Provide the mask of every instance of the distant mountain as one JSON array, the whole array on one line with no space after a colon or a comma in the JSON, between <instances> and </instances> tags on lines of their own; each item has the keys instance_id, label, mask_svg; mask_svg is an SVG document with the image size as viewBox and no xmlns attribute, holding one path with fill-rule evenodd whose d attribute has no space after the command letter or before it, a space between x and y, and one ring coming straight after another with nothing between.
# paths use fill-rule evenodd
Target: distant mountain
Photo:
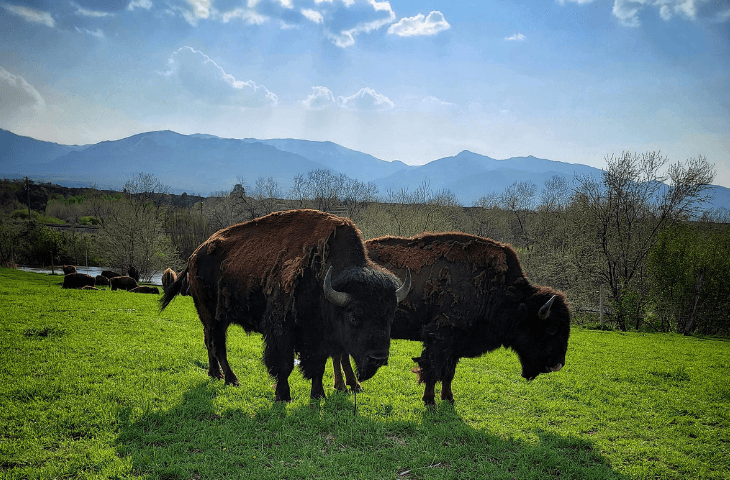
<instances>
[{"instance_id":1,"label":"distant mountain","mask_svg":"<svg viewBox=\"0 0 730 480\"><path fill-rule=\"evenodd\" d=\"M599 175L601 170L593 167L531 157L520 157L498 160L464 150L456 156L441 158L420 166L409 166L400 161L388 162L334 143L287 139L227 139L205 134L183 135L170 131L147 132L122 139L83 146L71 146L39 141L0 129L0 176L12 178L27 176L34 179L74 187L95 185L100 188L118 190L135 175L142 172L154 175L175 193L186 192L205 196L217 191L229 191L242 179L251 189L258 178L275 178L284 193L290 189L296 175L319 169L327 169L364 182L374 182L382 196L405 189L413 193L425 180L433 192L446 189L452 192L463 205L471 205L481 197L491 193L500 193L516 181L531 180L541 190L546 181L555 175L564 177L569 184L577 175ZM714 200L710 206L730 208L730 189L713 185Z\"/></svg>"}]
</instances>

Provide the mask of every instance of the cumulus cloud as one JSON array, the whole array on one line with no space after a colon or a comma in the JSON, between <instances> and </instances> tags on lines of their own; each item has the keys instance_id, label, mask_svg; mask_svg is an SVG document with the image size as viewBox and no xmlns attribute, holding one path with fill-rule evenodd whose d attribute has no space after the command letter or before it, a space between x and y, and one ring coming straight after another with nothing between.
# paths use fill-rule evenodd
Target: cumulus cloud
<instances>
[{"instance_id":1,"label":"cumulus cloud","mask_svg":"<svg viewBox=\"0 0 730 480\"><path fill-rule=\"evenodd\" d=\"M314 86L312 89L312 93L306 99L301 102L304 107L309 110L321 110L332 107L336 105L336 101L331 90L323 86Z\"/></svg>"},{"instance_id":2,"label":"cumulus cloud","mask_svg":"<svg viewBox=\"0 0 730 480\"><path fill-rule=\"evenodd\" d=\"M325 34L337 47L346 48L354 45L356 36L369 33L395 21L395 14L388 1L379 2L372 0L366 2L354 1L344 2L342 7L337 2L332 3L333 10L326 17L333 19L325 24Z\"/></svg>"},{"instance_id":3,"label":"cumulus cloud","mask_svg":"<svg viewBox=\"0 0 730 480\"><path fill-rule=\"evenodd\" d=\"M442 13L438 11L432 11L426 16L419 14L414 17L405 17L390 26L388 30L388 34L394 34L400 36L428 36L435 35L440 32L449 29L450 25L445 19Z\"/></svg>"},{"instance_id":4,"label":"cumulus cloud","mask_svg":"<svg viewBox=\"0 0 730 480\"><path fill-rule=\"evenodd\" d=\"M346 97L338 96L338 104L344 108L356 110L376 110L389 109L394 107L394 103L387 97L378 93L374 90L368 87L365 87L352 96Z\"/></svg>"},{"instance_id":5,"label":"cumulus cloud","mask_svg":"<svg viewBox=\"0 0 730 480\"><path fill-rule=\"evenodd\" d=\"M521 34L520 32L509 37L505 37L505 40L508 41L523 41L526 39L525 35Z\"/></svg>"},{"instance_id":6,"label":"cumulus cloud","mask_svg":"<svg viewBox=\"0 0 730 480\"><path fill-rule=\"evenodd\" d=\"M26 21L33 23L37 23L45 25L49 27L55 27L55 21L49 12L37 10L31 8L3 3L2 7L9 12L20 17Z\"/></svg>"},{"instance_id":7,"label":"cumulus cloud","mask_svg":"<svg viewBox=\"0 0 730 480\"><path fill-rule=\"evenodd\" d=\"M213 59L189 46L179 48L173 53L168 61L170 69L163 73L164 76L184 87L199 101L213 105L253 108L276 105L278 101L277 96L262 85L258 85L252 81L241 81L224 71Z\"/></svg>"},{"instance_id":8,"label":"cumulus cloud","mask_svg":"<svg viewBox=\"0 0 730 480\"><path fill-rule=\"evenodd\" d=\"M13 74L0 66L0 106L0 113L6 115L24 107L30 107L38 110L45 109L46 105L45 101L38 91L21 76Z\"/></svg>"}]
</instances>

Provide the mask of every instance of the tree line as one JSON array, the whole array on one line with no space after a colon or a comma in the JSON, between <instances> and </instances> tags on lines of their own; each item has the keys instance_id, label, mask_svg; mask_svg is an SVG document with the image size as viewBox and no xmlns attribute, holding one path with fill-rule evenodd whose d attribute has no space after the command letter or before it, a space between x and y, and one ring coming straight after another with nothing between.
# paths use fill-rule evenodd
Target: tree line
<instances>
[{"instance_id":1,"label":"tree line","mask_svg":"<svg viewBox=\"0 0 730 480\"><path fill-rule=\"evenodd\" d=\"M703 156L672 164L658 152L634 153L606 156L606 167L599 177L579 177L570 185L564 177L554 176L540 189L529 180L506 186L504 191L487 195L471 206L460 205L451 191L433 191L427 179L414 192L404 188L381 193L373 183L364 183L327 170L316 170L294 178L293 187L285 193L273 178L259 178L250 186L242 176L230 191L214 192L207 197L174 194L152 175L140 173L125 184L122 192L102 192L93 188L76 195L50 195L43 209L21 208L23 194L29 196L29 184L2 183L3 212L0 222L0 261L4 263L81 263L79 259L124 271L133 265L145 279L168 267L180 269L193 250L218 229L280 210L295 208L313 208L353 218L367 239L384 235L412 236L423 231L462 231L513 244L532 282L565 290L577 322L597 323L596 327L730 335L730 234L728 210L703 210L708 188L715 176L714 168ZM90 225L96 234L80 233L74 229L61 232L46 225L52 218L73 225Z\"/></svg>"}]
</instances>

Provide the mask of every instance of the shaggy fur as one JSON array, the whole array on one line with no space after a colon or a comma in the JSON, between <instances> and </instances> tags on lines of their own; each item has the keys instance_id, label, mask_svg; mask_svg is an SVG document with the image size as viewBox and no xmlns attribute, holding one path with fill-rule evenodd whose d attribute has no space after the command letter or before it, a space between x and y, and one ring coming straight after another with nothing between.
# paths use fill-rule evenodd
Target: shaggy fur
<instances>
[{"instance_id":1,"label":"shaggy fur","mask_svg":"<svg viewBox=\"0 0 730 480\"><path fill-rule=\"evenodd\" d=\"M110 281L111 290L115 290L119 289L124 290L130 290L137 287L137 282L133 278L126 276L116 276L118 277L111 278Z\"/></svg>"},{"instance_id":2,"label":"shaggy fur","mask_svg":"<svg viewBox=\"0 0 730 480\"><path fill-rule=\"evenodd\" d=\"M65 275L62 287L63 288L81 289L85 286L94 286L95 282L95 279L89 275L85 274L77 273L70 273L72 274Z\"/></svg>"},{"instance_id":3,"label":"shaggy fur","mask_svg":"<svg viewBox=\"0 0 730 480\"><path fill-rule=\"evenodd\" d=\"M547 287L532 285L526 278L515 251L508 245L477 236L453 233L424 233L411 238L385 237L370 240L365 243L372 260L402 276L408 267L413 273L413 285L408 296L398 307L392 329L392 338L422 341L424 348L421 356L413 359L420 365L415 371L425 386L423 400L428 405L435 404L434 383L442 382L441 398L453 402L451 384L459 358L478 356L503 346L513 349L521 359L523 376L528 379L564 366L569 333L570 313L564 294ZM556 296L548 317L545 321L538 318L538 311L554 295ZM342 377L335 371L336 381ZM335 359L335 369L339 362Z\"/></svg>"}]
</instances>

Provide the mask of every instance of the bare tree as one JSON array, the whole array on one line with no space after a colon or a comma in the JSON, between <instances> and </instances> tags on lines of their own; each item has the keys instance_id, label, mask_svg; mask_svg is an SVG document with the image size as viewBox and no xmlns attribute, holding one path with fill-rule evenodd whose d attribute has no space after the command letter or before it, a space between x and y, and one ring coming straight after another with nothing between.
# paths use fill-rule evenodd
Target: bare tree
<instances>
[{"instance_id":1,"label":"bare tree","mask_svg":"<svg viewBox=\"0 0 730 480\"><path fill-rule=\"evenodd\" d=\"M253 198L262 214L263 215L269 214L276 210L278 201L282 196L280 187L277 181L270 177L265 179L262 177L256 180L256 185L253 192Z\"/></svg>"},{"instance_id":2,"label":"bare tree","mask_svg":"<svg viewBox=\"0 0 730 480\"><path fill-rule=\"evenodd\" d=\"M576 186L574 203L577 213L574 217L576 246L573 259L581 270L587 273L599 283L608 285L615 308L618 327L625 330L630 317L635 316L637 328L641 320L638 308L641 302L640 295L646 290L639 285L645 276L646 259L662 228L676 221L688 219L697 213L701 204L706 198L704 191L715 177L714 167L702 156L669 166L665 175L659 174L668 160L657 152L638 154L626 152L606 157L606 168L600 178L580 177Z\"/></svg>"},{"instance_id":3,"label":"bare tree","mask_svg":"<svg viewBox=\"0 0 730 480\"><path fill-rule=\"evenodd\" d=\"M514 183L505 189L500 198L500 206L513 214L514 218L512 226L512 234L516 242L526 246L530 244L530 240L527 227L527 217L529 212L534 209L534 199L537 189L536 185L530 181L519 181Z\"/></svg>"}]
</instances>

